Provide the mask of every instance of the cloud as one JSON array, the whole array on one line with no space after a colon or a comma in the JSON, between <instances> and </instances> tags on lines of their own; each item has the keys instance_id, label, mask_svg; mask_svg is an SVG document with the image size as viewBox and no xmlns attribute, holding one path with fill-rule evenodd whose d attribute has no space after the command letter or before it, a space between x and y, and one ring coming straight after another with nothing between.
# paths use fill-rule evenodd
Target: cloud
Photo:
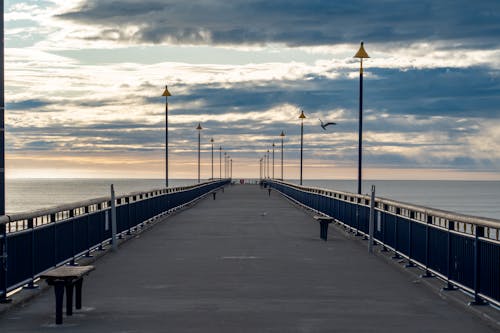
<instances>
[{"instance_id":1,"label":"cloud","mask_svg":"<svg viewBox=\"0 0 500 333\"><path fill-rule=\"evenodd\" d=\"M229 2L218 0L179 1L149 0L141 1L131 0L87 0L57 16L61 19L99 27L99 32L81 37L85 39L98 39L132 43L220 44L227 45L282 43L291 46L336 44L369 39L373 43L447 40L472 46L497 47L500 30L499 22L500 4L495 0L478 2L462 1L398 1L394 0L380 1L357 0L346 2L335 2L324 0L269 1L251 0L237 0Z\"/></svg>"}]
</instances>

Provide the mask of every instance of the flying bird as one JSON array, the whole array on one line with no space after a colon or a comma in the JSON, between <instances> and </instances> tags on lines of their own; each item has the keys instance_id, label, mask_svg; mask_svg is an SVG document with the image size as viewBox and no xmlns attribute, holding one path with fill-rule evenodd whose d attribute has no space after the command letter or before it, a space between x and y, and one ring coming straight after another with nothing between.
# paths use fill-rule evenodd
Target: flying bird
<instances>
[{"instance_id":1,"label":"flying bird","mask_svg":"<svg viewBox=\"0 0 500 333\"><path fill-rule=\"evenodd\" d=\"M323 130L326 130L326 127L330 125L336 125L336 123L334 122L329 122L325 123L320 119L319 118L321 124L321 128L322 126Z\"/></svg>"}]
</instances>

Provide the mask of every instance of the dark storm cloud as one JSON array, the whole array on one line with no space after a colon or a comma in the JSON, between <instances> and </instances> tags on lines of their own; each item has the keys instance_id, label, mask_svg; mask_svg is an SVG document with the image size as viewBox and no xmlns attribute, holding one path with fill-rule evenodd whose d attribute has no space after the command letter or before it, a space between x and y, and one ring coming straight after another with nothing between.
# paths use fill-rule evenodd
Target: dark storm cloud
<instances>
[{"instance_id":1,"label":"dark storm cloud","mask_svg":"<svg viewBox=\"0 0 500 333\"><path fill-rule=\"evenodd\" d=\"M462 47L481 45L486 48L498 46L500 33L500 2L496 0L480 1L457 0L439 1L428 0L416 1L387 0L383 1L356 0L350 1L312 0L235 0L231 1L213 0L185 1L181 0L86 0L79 9L60 15L62 19L106 27L100 34L89 38L96 39L157 43L168 41L181 44L261 44L271 42L285 43L292 46L307 45L320 45L369 40L373 43L380 42L400 42L450 40L463 43ZM131 35L127 29L130 25L140 27Z\"/></svg>"},{"instance_id":2,"label":"dark storm cloud","mask_svg":"<svg viewBox=\"0 0 500 333\"><path fill-rule=\"evenodd\" d=\"M14 111L30 109L42 109L53 104L53 103L48 101L37 99L27 99L29 100L24 100L13 102L7 102L6 105L6 109L10 111L10 110Z\"/></svg>"},{"instance_id":3,"label":"dark storm cloud","mask_svg":"<svg viewBox=\"0 0 500 333\"><path fill-rule=\"evenodd\" d=\"M369 113L371 109L386 112L392 115L408 115L425 118L433 117L500 118L500 94L500 82L498 74L492 73L491 69L479 67L451 69L443 68L401 71L393 69L370 69L376 78L365 78L364 89L365 110ZM248 84L240 84L225 88L210 84L190 86L188 94L171 97L171 103L200 103L204 107L173 109L171 114L225 114L229 112L242 113L269 109L286 103L298 106L308 112L321 112L333 109L357 110L358 102L358 81L344 77L332 79L311 75L307 80L287 81L271 81ZM158 96L145 100L149 103L159 103Z\"/></svg>"}]
</instances>

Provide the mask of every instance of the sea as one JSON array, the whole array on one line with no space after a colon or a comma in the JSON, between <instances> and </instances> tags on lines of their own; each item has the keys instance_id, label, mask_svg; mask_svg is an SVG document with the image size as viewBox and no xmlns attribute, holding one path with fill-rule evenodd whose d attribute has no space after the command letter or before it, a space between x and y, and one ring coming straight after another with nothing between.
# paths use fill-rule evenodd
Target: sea
<instances>
[{"instance_id":1,"label":"sea","mask_svg":"<svg viewBox=\"0 0 500 333\"><path fill-rule=\"evenodd\" d=\"M365 180L362 185L363 193L368 194L373 184L375 186L376 196L403 202L469 215L500 219L500 181L468 181L384 180ZM11 214L53 207L62 204L71 203L110 195L110 185L113 184L117 195L162 188L165 180L159 179L6 179L6 214ZM309 186L355 193L357 189L357 180L304 180L304 185ZM197 182L193 179L172 179L168 181L171 187L191 185ZM255 182L255 179L246 179L247 182ZM299 180L287 180L297 184Z\"/></svg>"}]
</instances>

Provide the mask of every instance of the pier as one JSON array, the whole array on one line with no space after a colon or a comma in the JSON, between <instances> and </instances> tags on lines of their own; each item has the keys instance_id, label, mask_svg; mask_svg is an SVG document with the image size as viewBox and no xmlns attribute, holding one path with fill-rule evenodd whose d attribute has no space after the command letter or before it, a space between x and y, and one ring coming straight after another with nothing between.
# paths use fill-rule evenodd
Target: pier
<instances>
[{"instance_id":1,"label":"pier","mask_svg":"<svg viewBox=\"0 0 500 333\"><path fill-rule=\"evenodd\" d=\"M266 188L256 185L228 185L228 179L185 188L138 194L116 198L119 247L116 251L108 251L110 238L106 225L106 212L111 211L111 204L90 202L79 209L82 213L77 214L66 206L58 219L53 211L41 212L42 216L52 216L56 219L37 226L36 218L20 215L3 224L2 244L7 245L10 268L20 259L14 248L15 236L24 237L25 245L34 237L36 228L69 233L91 221L98 225L84 237L87 241L101 233L102 239L88 247L66 240L68 258L47 262L50 267L93 260L96 269L84 283L84 307L56 328L53 310L53 291L38 291L38 296L21 306L14 306L0 314L0 331L5 332L52 331L77 332L114 331L141 332L401 332L493 332L500 328L494 323L499 311L487 306L467 306L466 301L496 302L499 281L497 269L499 248L498 235L494 220L478 220L453 215L380 199L376 203L382 221L375 231L376 255L368 255L364 239L369 197L318 189L311 189L277 181L266 181ZM424 236L435 227L444 232L453 223L453 235L466 238L463 257L479 258L480 263L473 261L470 274L443 272L432 251L417 249L416 244L422 241L411 236L411 231L427 240L425 249L435 246L429 240L441 235ZM25 278L18 272L19 283L10 275L2 282L9 292L23 285L42 283L35 278L41 273L27 268L40 265L37 255L26 258ZM333 215L337 223L330 227L327 242L320 239L318 223L312 217L317 214ZM404 217L429 224L422 231L412 224L404 224ZM435 292L431 285L458 287L462 290ZM474 253L476 239L491 252ZM399 226L399 236L391 239L389 226ZM462 246L456 238L449 247ZM450 263L442 253L439 262ZM390 213L398 223L384 216ZM490 320L482 320L479 316L488 316ZM357 211L349 205L360 206ZM424 279L420 274L434 277Z\"/></svg>"}]
</instances>

